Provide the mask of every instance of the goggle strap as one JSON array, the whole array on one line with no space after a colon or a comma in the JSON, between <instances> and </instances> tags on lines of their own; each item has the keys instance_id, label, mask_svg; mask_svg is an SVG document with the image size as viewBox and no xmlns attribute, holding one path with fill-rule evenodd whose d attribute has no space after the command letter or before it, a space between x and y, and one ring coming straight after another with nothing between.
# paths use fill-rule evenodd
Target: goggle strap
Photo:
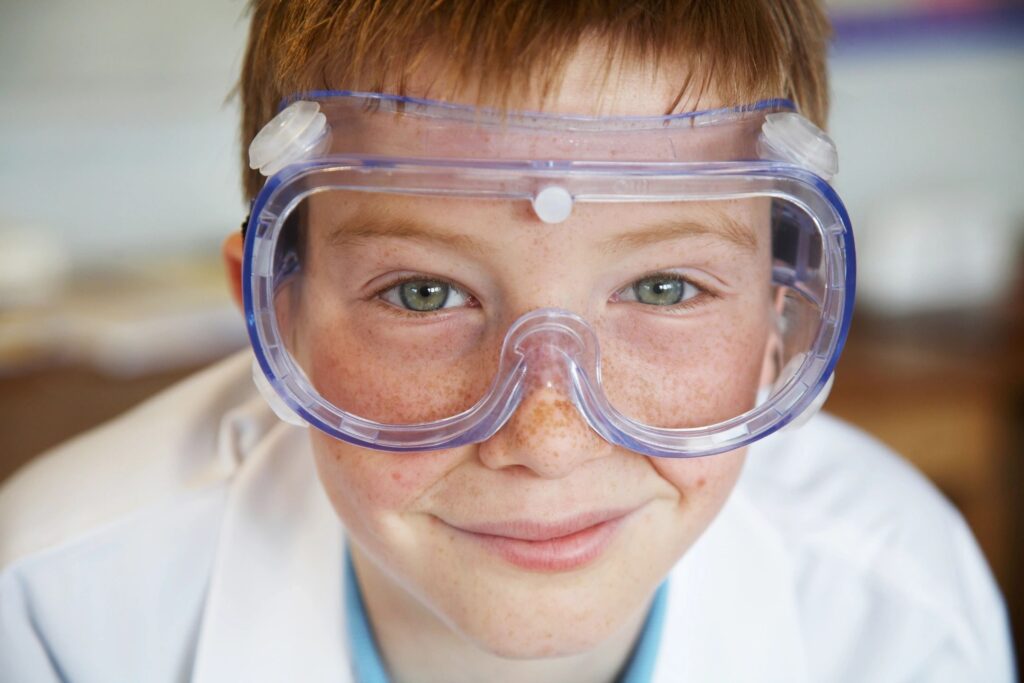
<instances>
[{"instance_id":1,"label":"goggle strap","mask_svg":"<svg viewBox=\"0 0 1024 683\"><path fill-rule=\"evenodd\" d=\"M805 410L794 418L782 431L797 430L803 426L822 409L829 396L834 383L835 373L833 372L829 376L825 384Z\"/></svg>"},{"instance_id":2,"label":"goggle strap","mask_svg":"<svg viewBox=\"0 0 1024 683\"><path fill-rule=\"evenodd\" d=\"M286 423L301 427L307 427L308 423L285 402L271 384L258 362L254 359L252 365L252 373L253 381L258 391L278 418Z\"/></svg>"}]
</instances>

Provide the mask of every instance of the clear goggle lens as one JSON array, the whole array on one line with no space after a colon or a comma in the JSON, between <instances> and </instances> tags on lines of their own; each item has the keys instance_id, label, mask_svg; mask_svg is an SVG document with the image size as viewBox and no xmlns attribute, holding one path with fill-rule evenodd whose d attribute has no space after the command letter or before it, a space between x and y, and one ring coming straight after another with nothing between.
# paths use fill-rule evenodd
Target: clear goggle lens
<instances>
[{"instance_id":1,"label":"clear goggle lens","mask_svg":"<svg viewBox=\"0 0 1024 683\"><path fill-rule=\"evenodd\" d=\"M578 401L581 383L628 420L661 429L694 429L729 421L772 399L813 355L824 316L825 276L821 231L798 204L767 196L712 200L579 204L566 222L548 227L531 216L526 201L459 199L323 188L294 204L273 244L273 318L288 357L318 397L344 413L370 422L406 426L441 421L467 412L513 380L521 393L546 392L554 400ZM510 336L523 315L540 308L570 311L586 324Z\"/></svg>"}]
</instances>

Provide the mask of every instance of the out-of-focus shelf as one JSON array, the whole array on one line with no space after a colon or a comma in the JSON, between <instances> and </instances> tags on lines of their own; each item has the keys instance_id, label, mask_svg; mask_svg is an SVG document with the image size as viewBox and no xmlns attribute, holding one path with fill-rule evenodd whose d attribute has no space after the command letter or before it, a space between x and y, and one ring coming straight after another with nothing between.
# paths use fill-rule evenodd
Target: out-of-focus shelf
<instances>
[{"instance_id":1,"label":"out-of-focus shelf","mask_svg":"<svg viewBox=\"0 0 1024 683\"><path fill-rule=\"evenodd\" d=\"M52 298L29 306L0 309L0 379L63 366L95 369L98 373L123 378L142 377L200 365L246 344L242 317L230 300L221 264L214 258L168 257L74 274Z\"/></svg>"},{"instance_id":2,"label":"out-of-focus shelf","mask_svg":"<svg viewBox=\"0 0 1024 683\"><path fill-rule=\"evenodd\" d=\"M0 413L3 417L3 427L0 431L0 482L35 456L126 411L138 403L192 373L199 368L190 366L135 377L112 377L90 368L78 366L51 366L5 378L0 383Z\"/></svg>"},{"instance_id":3,"label":"out-of-focus shelf","mask_svg":"<svg viewBox=\"0 0 1024 683\"><path fill-rule=\"evenodd\" d=\"M246 345L243 317L230 300L222 266L215 255L193 256L163 256L74 273L48 297L19 306L0 306L0 481L36 454L113 417L184 376Z\"/></svg>"}]
</instances>

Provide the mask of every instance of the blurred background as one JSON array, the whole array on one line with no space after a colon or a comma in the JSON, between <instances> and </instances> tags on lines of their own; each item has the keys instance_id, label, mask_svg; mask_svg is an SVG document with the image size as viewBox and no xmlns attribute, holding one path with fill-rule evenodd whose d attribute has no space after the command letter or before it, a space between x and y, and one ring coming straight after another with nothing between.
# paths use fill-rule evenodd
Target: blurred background
<instances>
[{"instance_id":1,"label":"blurred background","mask_svg":"<svg viewBox=\"0 0 1024 683\"><path fill-rule=\"evenodd\" d=\"M240 64L246 29L243 1L182 0L156 4L122 0L0 1L0 184L0 481L33 455L124 410L144 397L246 344L241 317L230 304L219 260L219 242L247 213L239 185L238 103L229 98ZM842 155L837 185L856 226L859 269L858 313L827 409L865 428L908 457L965 513L1008 600L1019 640L1024 617L1024 500L1024 13L1019 5L969 0L834 0L828 4L836 29L831 61L833 101L831 130Z\"/></svg>"}]
</instances>

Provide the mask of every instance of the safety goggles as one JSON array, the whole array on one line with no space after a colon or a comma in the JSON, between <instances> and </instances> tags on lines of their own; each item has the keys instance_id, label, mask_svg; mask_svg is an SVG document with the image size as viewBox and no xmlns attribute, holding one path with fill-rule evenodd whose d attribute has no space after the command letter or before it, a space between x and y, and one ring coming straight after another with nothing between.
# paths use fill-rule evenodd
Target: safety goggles
<instances>
[{"instance_id":1,"label":"safety goggles","mask_svg":"<svg viewBox=\"0 0 1024 683\"><path fill-rule=\"evenodd\" d=\"M450 448L489 439L524 405L572 406L592 429L609 442L651 456L702 456L740 448L814 411L823 400L851 320L854 286L854 249L849 217L828 181L837 170L834 144L785 100L668 116L594 117L496 111L398 96L344 92L316 92L290 98L249 147L251 164L269 178L253 204L245 235L243 290L249 333L255 353L254 378L279 416L360 446L397 452Z\"/></svg>"}]
</instances>

